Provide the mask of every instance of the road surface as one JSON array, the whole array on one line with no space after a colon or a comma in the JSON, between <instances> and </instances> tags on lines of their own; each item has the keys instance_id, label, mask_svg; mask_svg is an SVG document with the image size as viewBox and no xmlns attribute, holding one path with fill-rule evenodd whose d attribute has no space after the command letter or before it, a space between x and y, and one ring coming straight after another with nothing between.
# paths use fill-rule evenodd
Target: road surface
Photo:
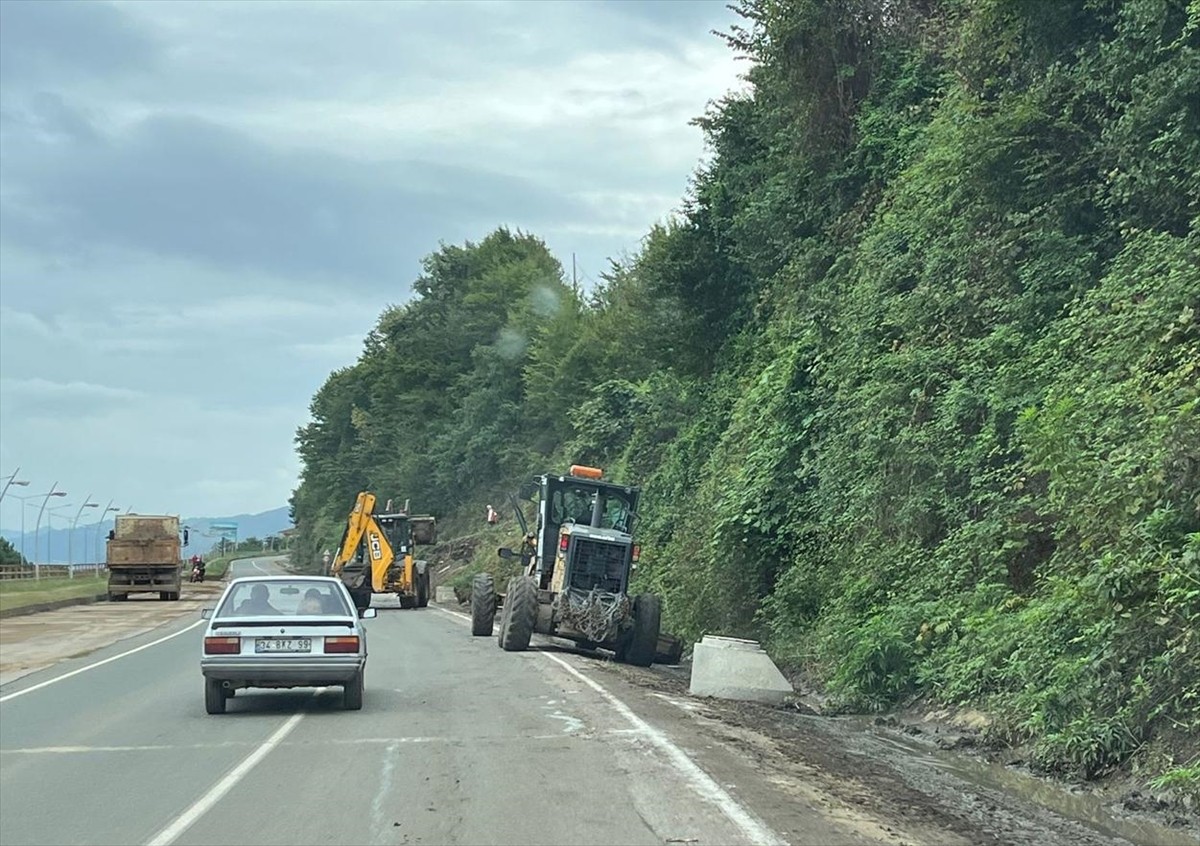
<instances>
[{"instance_id":1,"label":"road surface","mask_svg":"<svg viewBox=\"0 0 1200 846\"><path fill-rule=\"evenodd\" d=\"M770 738L749 727L736 707L720 722L704 714L716 708L688 697L653 673L612 664L540 640L526 653L502 653L493 638L472 638L464 615L434 606L419 610L383 610L368 623L370 652L364 710L342 711L340 691L240 691L224 716L205 715L198 663L203 626L196 613L0 686L0 844L486 844L937 844L1056 842L1071 845L1196 842L1186 833L1129 829L1124 839L1040 810L999 791L951 778L943 762L930 769L902 750L900 767L888 762L891 746L820 722L791 721L785 732ZM235 563L233 576L279 571L283 559L255 558Z\"/></svg>"},{"instance_id":2,"label":"road surface","mask_svg":"<svg viewBox=\"0 0 1200 846\"><path fill-rule=\"evenodd\" d=\"M223 716L205 715L198 662L202 627L190 618L9 684L0 693L0 844L77 844L538 843L709 844L786 842L734 784L712 778L702 758L684 748L707 746L702 735L671 736L651 706L621 698L595 680L595 660L551 647L516 655L500 652L492 638L471 638L462 616L434 608L383 612L370 622L366 705L361 713L340 710L340 691L241 691ZM878 838L809 810L802 836L786 835L794 843L868 843ZM727 770L748 788L754 772L748 760ZM762 783L759 805L769 807L771 786Z\"/></svg>"},{"instance_id":3,"label":"road surface","mask_svg":"<svg viewBox=\"0 0 1200 846\"><path fill-rule=\"evenodd\" d=\"M273 575L286 573L285 561L289 560L287 556L264 556L237 559L230 562L227 575L228 578L237 578L253 576Z\"/></svg>"}]
</instances>

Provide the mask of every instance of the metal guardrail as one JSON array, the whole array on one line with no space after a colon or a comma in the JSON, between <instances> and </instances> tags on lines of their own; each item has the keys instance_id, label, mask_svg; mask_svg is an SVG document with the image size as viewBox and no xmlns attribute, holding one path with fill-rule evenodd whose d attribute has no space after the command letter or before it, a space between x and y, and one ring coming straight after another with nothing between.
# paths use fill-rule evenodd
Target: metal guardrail
<instances>
[{"instance_id":1,"label":"metal guardrail","mask_svg":"<svg viewBox=\"0 0 1200 846\"><path fill-rule=\"evenodd\" d=\"M98 578L107 574L107 565L98 563L86 563L70 565L50 564L37 564L21 566L0 566L0 581L19 580L35 580L55 578Z\"/></svg>"}]
</instances>

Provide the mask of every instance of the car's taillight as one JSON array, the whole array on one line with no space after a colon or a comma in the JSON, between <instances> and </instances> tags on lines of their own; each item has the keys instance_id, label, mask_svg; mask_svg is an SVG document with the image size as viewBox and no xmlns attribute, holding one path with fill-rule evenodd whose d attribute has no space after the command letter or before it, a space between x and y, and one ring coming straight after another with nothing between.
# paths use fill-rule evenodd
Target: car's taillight
<instances>
[{"instance_id":1,"label":"car's taillight","mask_svg":"<svg viewBox=\"0 0 1200 846\"><path fill-rule=\"evenodd\" d=\"M206 637L204 640L204 650L205 654L239 654L241 650L240 638L236 637Z\"/></svg>"},{"instance_id":2,"label":"car's taillight","mask_svg":"<svg viewBox=\"0 0 1200 846\"><path fill-rule=\"evenodd\" d=\"M337 636L335 637L325 637L324 642L324 653L357 653L359 650L359 636Z\"/></svg>"},{"instance_id":3,"label":"car's taillight","mask_svg":"<svg viewBox=\"0 0 1200 846\"><path fill-rule=\"evenodd\" d=\"M634 545L632 548L632 562L638 562L640 558L640 545Z\"/></svg>"},{"instance_id":4,"label":"car's taillight","mask_svg":"<svg viewBox=\"0 0 1200 846\"><path fill-rule=\"evenodd\" d=\"M569 543L569 535L563 534L560 539L560 551L566 551L568 547Z\"/></svg>"}]
</instances>

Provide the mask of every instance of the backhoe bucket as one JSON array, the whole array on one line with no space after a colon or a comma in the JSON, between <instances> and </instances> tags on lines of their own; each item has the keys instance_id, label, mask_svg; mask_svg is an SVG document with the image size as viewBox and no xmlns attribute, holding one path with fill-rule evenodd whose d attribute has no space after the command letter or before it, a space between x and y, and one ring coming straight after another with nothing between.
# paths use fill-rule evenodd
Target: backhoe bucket
<instances>
[{"instance_id":1,"label":"backhoe bucket","mask_svg":"<svg viewBox=\"0 0 1200 846\"><path fill-rule=\"evenodd\" d=\"M400 609L402 606L399 598L396 594L390 593L373 593L370 607L380 609Z\"/></svg>"}]
</instances>

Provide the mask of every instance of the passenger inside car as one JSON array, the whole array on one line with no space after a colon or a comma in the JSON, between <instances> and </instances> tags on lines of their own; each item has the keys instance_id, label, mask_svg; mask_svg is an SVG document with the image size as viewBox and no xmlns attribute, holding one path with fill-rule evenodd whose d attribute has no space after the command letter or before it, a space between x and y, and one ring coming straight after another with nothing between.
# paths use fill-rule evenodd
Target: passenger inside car
<instances>
[{"instance_id":1,"label":"passenger inside car","mask_svg":"<svg viewBox=\"0 0 1200 846\"><path fill-rule=\"evenodd\" d=\"M309 588L306 592L304 597L297 609L296 613L299 615L319 615L323 613L327 613L326 602L327 597L322 597L322 593L315 588Z\"/></svg>"}]
</instances>

